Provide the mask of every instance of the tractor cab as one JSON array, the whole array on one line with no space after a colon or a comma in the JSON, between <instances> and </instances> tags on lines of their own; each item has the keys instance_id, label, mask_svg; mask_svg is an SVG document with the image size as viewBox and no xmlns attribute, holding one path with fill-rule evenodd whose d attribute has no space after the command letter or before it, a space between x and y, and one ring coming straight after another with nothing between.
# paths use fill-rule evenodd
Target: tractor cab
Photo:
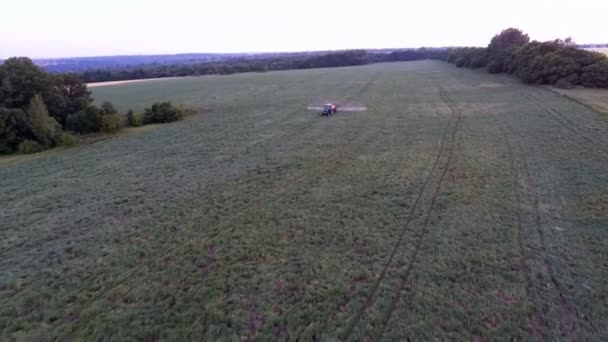
<instances>
[{"instance_id":1,"label":"tractor cab","mask_svg":"<svg viewBox=\"0 0 608 342\"><path fill-rule=\"evenodd\" d=\"M336 113L337 111L337 106L333 104L325 104L323 107L322 115L326 116L330 116Z\"/></svg>"}]
</instances>

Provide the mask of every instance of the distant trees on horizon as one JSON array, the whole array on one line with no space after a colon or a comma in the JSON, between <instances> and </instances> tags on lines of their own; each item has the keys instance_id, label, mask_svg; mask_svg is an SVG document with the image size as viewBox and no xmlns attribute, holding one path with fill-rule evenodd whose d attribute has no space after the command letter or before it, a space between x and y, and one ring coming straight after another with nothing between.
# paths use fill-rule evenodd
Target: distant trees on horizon
<instances>
[{"instance_id":1,"label":"distant trees on horizon","mask_svg":"<svg viewBox=\"0 0 608 342\"><path fill-rule=\"evenodd\" d=\"M469 47L450 49L444 59L458 67L479 68L486 68L489 73L506 73L514 75L527 84L547 84L564 88L568 88L580 85L587 87L608 88L608 57L600 53L581 49L569 38L545 42L531 41L527 34L516 28L509 28L494 36L486 48Z\"/></svg>"}]
</instances>

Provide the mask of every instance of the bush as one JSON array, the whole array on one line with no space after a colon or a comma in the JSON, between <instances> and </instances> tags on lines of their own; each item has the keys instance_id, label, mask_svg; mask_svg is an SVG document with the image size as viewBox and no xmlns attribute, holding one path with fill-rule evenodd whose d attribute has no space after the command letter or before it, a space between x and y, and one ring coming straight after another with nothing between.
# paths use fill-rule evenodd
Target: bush
<instances>
[{"instance_id":1,"label":"bush","mask_svg":"<svg viewBox=\"0 0 608 342\"><path fill-rule=\"evenodd\" d=\"M142 119L140 115L136 114L131 110L129 110L126 115L126 122L129 127L137 127L142 125Z\"/></svg>"},{"instance_id":2,"label":"bush","mask_svg":"<svg viewBox=\"0 0 608 342\"><path fill-rule=\"evenodd\" d=\"M20 153L28 154L40 152L45 150L47 148L46 147L33 140L26 139L19 143L17 151Z\"/></svg>"},{"instance_id":3,"label":"bush","mask_svg":"<svg viewBox=\"0 0 608 342\"><path fill-rule=\"evenodd\" d=\"M21 109L9 108L0 108L0 153L14 153L18 148L19 143L26 139L33 139L35 138L31 130L31 126L27 119L25 114Z\"/></svg>"},{"instance_id":4,"label":"bush","mask_svg":"<svg viewBox=\"0 0 608 342\"><path fill-rule=\"evenodd\" d=\"M183 118L183 111L180 107L173 106L171 102L157 102L152 105L152 107L146 109L143 116L143 123L145 124L174 122Z\"/></svg>"},{"instance_id":5,"label":"bush","mask_svg":"<svg viewBox=\"0 0 608 342\"><path fill-rule=\"evenodd\" d=\"M51 147L55 146L61 134L61 127L54 118L50 116L41 96L37 94L31 100L26 112L26 117L29 122L31 129L36 141L43 146L47 147Z\"/></svg>"},{"instance_id":6,"label":"bush","mask_svg":"<svg viewBox=\"0 0 608 342\"><path fill-rule=\"evenodd\" d=\"M574 85L566 79L562 79L564 78L560 79L553 85L557 88L564 89L570 89L574 88Z\"/></svg>"},{"instance_id":7,"label":"bush","mask_svg":"<svg viewBox=\"0 0 608 342\"><path fill-rule=\"evenodd\" d=\"M100 121L98 124L100 131L106 133L114 133L121 129L123 125L122 124L122 118L120 114L114 113L116 114L102 114L99 119Z\"/></svg>"},{"instance_id":8,"label":"bush","mask_svg":"<svg viewBox=\"0 0 608 342\"><path fill-rule=\"evenodd\" d=\"M79 138L77 135L69 133L70 132L63 132L60 137L58 143L59 146L68 147L75 145L79 142Z\"/></svg>"},{"instance_id":9,"label":"bush","mask_svg":"<svg viewBox=\"0 0 608 342\"><path fill-rule=\"evenodd\" d=\"M41 95L35 95L30 101L26 110L14 108L0 108L0 153L11 153L17 151L23 151L27 153L36 152L42 149L55 146L57 143L61 134L61 127L54 118L50 117ZM34 141L39 146L32 145Z\"/></svg>"},{"instance_id":10,"label":"bush","mask_svg":"<svg viewBox=\"0 0 608 342\"><path fill-rule=\"evenodd\" d=\"M69 115L66 120L66 128L71 131L82 134L90 133L99 131L98 123L102 114L100 109L92 105L90 105L83 110L75 114Z\"/></svg>"},{"instance_id":11,"label":"bush","mask_svg":"<svg viewBox=\"0 0 608 342\"><path fill-rule=\"evenodd\" d=\"M115 108L111 102L107 101L105 101L100 107L102 114L117 114L117 112Z\"/></svg>"}]
</instances>

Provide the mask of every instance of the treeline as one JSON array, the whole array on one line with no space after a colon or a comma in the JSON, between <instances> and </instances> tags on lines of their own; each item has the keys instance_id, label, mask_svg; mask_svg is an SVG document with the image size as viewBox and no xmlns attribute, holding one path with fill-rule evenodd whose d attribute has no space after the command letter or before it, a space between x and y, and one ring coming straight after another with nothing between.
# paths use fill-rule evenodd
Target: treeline
<instances>
[{"instance_id":1,"label":"treeline","mask_svg":"<svg viewBox=\"0 0 608 342\"><path fill-rule=\"evenodd\" d=\"M362 65L370 63L430 59L441 59L445 53L446 49L423 49L401 50L386 53L382 52L370 53L365 50L351 50L314 54L297 54L249 59L245 58L234 59L218 62L208 62L188 64L176 64L154 65L106 69L87 71L80 74L81 79L86 82L98 82L139 79L173 77L180 76L198 76L216 74L222 75L246 72L261 72L281 70L319 68Z\"/></svg>"},{"instance_id":2,"label":"treeline","mask_svg":"<svg viewBox=\"0 0 608 342\"><path fill-rule=\"evenodd\" d=\"M243 58L217 62L206 62L186 64L147 65L130 67L85 71L79 75L84 82L98 82L139 79L206 75L217 74L225 75L246 72L263 72L275 70L302 69L366 64L366 50L351 50L341 52L310 56L291 56L251 59Z\"/></svg>"},{"instance_id":3,"label":"treeline","mask_svg":"<svg viewBox=\"0 0 608 342\"><path fill-rule=\"evenodd\" d=\"M47 73L35 65L30 59L23 57L7 59L0 67L0 153L4 154L16 152L29 153L37 152L59 145L70 145L76 143L77 135L98 132L112 133L127 125L136 126L143 124L168 122L181 119L187 111L168 102L155 104L139 115L131 111L125 116L117 112L109 101L98 107L93 105L91 95L86 86L76 75L55 75Z\"/></svg>"},{"instance_id":4,"label":"treeline","mask_svg":"<svg viewBox=\"0 0 608 342\"><path fill-rule=\"evenodd\" d=\"M529 37L520 30L510 27L493 37L487 48L475 48L471 47L450 49L444 59L458 67L479 68L486 68L489 73L506 73L514 75L527 84L547 84L565 88L581 85L587 87L608 88L608 58L603 54L591 51L579 49L569 38L564 40L559 39L545 42L530 41Z\"/></svg>"}]
</instances>

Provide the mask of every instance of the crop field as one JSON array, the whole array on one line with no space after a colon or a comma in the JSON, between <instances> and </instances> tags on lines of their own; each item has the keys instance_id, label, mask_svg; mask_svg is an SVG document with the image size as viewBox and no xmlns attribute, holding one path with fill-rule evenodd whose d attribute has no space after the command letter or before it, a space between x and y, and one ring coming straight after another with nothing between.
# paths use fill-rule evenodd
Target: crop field
<instances>
[{"instance_id":1,"label":"crop field","mask_svg":"<svg viewBox=\"0 0 608 342\"><path fill-rule=\"evenodd\" d=\"M206 110L186 120L39 157L0 165L0 340L388 340L603 340L608 333L608 118L543 88L526 86L511 78L456 68L440 62L424 61L325 69L162 80L94 88L96 101L111 100L119 110L141 110L154 101L166 100ZM327 101L367 107L367 112L339 113L328 119L305 109Z\"/></svg>"}]
</instances>

